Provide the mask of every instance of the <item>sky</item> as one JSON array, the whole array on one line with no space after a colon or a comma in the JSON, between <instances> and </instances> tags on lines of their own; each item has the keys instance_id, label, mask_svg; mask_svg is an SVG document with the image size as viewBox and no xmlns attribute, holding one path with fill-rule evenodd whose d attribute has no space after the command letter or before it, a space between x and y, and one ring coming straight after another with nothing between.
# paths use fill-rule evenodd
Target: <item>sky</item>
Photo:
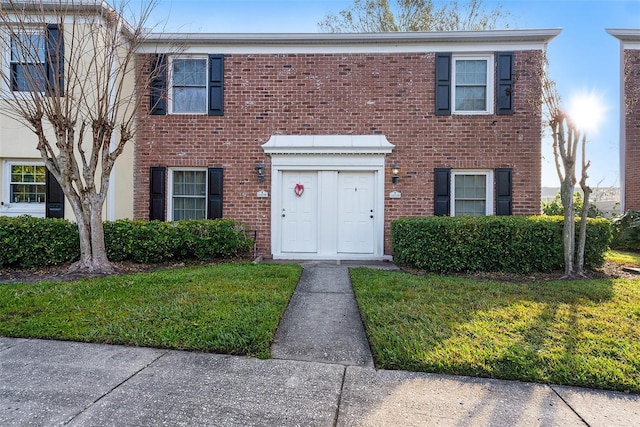
<instances>
[{"instance_id":1,"label":"sky","mask_svg":"<svg viewBox=\"0 0 640 427\"><path fill-rule=\"evenodd\" d=\"M576 102L580 106L589 105L588 112L595 113L599 118L590 117L587 132L587 158L591 160L588 183L594 188L616 187L620 185L619 139L620 135L620 42L606 32L605 28L640 28L640 0L505 0L499 1L483 0L487 8L492 8L499 4L514 17L510 28L562 28L561 34L550 42L547 51L550 77L556 82L565 109L571 110ZM318 24L329 13L336 13L352 4L353 0L159 0L150 21L157 31L225 33L316 33L320 31ZM553 160L550 136L543 138L543 161L542 186L559 187L559 181Z\"/></svg>"}]
</instances>

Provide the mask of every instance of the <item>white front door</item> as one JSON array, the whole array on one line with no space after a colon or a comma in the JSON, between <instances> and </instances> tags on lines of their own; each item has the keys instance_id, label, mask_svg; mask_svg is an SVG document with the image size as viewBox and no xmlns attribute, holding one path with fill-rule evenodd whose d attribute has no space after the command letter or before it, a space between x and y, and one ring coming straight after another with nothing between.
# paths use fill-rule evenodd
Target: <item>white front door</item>
<instances>
[{"instance_id":1,"label":"white front door","mask_svg":"<svg viewBox=\"0 0 640 427\"><path fill-rule=\"evenodd\" d=\"M282 186L282 205L280 209L282 232L281 248L282 252L310 253L317 253L318 214L317 200L318 202L317 172L291 172L287 171L283 173ZM295 192L298 185L298 193Z\"/></svg>"},{"instance_id":2,"label":"white front door","mask_svg":"<svg viewBox=\"0 0 640 427\"><path fill-rule=\"evenodd\" d=\"M374 172L338 172L338 233L337 248L339 253L369 254L374 252L375 215L374 208Z\"/></svg>"}]
</instances>

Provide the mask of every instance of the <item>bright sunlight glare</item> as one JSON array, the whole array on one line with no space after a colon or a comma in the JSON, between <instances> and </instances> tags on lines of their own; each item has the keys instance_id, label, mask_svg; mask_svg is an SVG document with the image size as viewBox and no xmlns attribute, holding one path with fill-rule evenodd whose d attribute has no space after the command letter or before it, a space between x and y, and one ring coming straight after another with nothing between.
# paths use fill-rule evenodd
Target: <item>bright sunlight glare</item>
<instances>
[{"instance_id":1,"label":"bright sunlight glare","mask_svg":"<svg viewBox=\"0 0 640 427\"><path fill-rule=\"evenodd\" d=\"M598 132L600 126L604 120L607 108L604 103L602 97L592 92L586 92L572 96L569 105L569 115L580 130L588 134L594 134Z\"/></svg>"}]
</instances>

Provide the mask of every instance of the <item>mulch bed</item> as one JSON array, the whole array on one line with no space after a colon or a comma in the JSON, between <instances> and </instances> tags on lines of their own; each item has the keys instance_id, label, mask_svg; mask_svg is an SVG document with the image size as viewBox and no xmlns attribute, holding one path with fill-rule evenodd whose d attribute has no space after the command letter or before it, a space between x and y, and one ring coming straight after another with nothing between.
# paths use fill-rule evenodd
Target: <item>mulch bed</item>
<instances>
[{"instance_id":1,"label":"mulch bed","mask_svg":"<svg viewBox=\"0 0 640 427\"><path fill-rule=\"evenodd\" d=\"M101 277L102 275L91 275L79 273L69 273L69 264L35 269L0 268L0 283L14 283L23 282L32 283L42 281L69 281L87 277ZM508 273L485 272L455 274L451 276L473 278L483 280L492 280L514 282L518 283L527 282L559 280L563 274L562 270L548 273L514 274ZM212 265L218 262L185 262L166 264L141 264L130 262L116 262L117 274L126 274L151 271L159 269L182 267L186 265ZM618 264L607 262L602 268L588 272L587 276L592 279L615 278L640 278L640 274L624 270L624 266ZM426 272L405 268L401 269L406 272L423 276ZM248 260L235 260L239 262Z\"/></svg>"}]
</instances>

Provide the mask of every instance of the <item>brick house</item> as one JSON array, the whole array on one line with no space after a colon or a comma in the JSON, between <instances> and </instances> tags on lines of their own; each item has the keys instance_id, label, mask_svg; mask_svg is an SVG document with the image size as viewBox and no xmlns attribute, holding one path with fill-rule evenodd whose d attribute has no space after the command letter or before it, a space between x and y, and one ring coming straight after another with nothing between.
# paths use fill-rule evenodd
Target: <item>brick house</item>
<instances>
[{"instance_id":1,"label":"brick house","mask_svg":"<svg viewBox=\"0 0 640 427\"><path fill-rule=\"evenodd\" d=\"M640 210L640 29L607 29L608 33L620 40L621 73L621 112L620 135L621 210Z\"/></svg>"},{"instance_id":2,"label":"brick house","mask_svg":"<svg viewBox=\"0 0 640 427\"><path fill-rule=\"evenodd\" d=\"M453 215L527 215L540 213L541 173L541 133L540 82L546 45L560 29L433 33L344 34L152 34L138 53L142 71L157 74L143 111L138 111L139 126L134 155L134 218L142 219L234 218L245 223L256 236L257 252L278 259L379 259L392 255L390 221L405 216Z\"/></svg>"}]
</instances>

